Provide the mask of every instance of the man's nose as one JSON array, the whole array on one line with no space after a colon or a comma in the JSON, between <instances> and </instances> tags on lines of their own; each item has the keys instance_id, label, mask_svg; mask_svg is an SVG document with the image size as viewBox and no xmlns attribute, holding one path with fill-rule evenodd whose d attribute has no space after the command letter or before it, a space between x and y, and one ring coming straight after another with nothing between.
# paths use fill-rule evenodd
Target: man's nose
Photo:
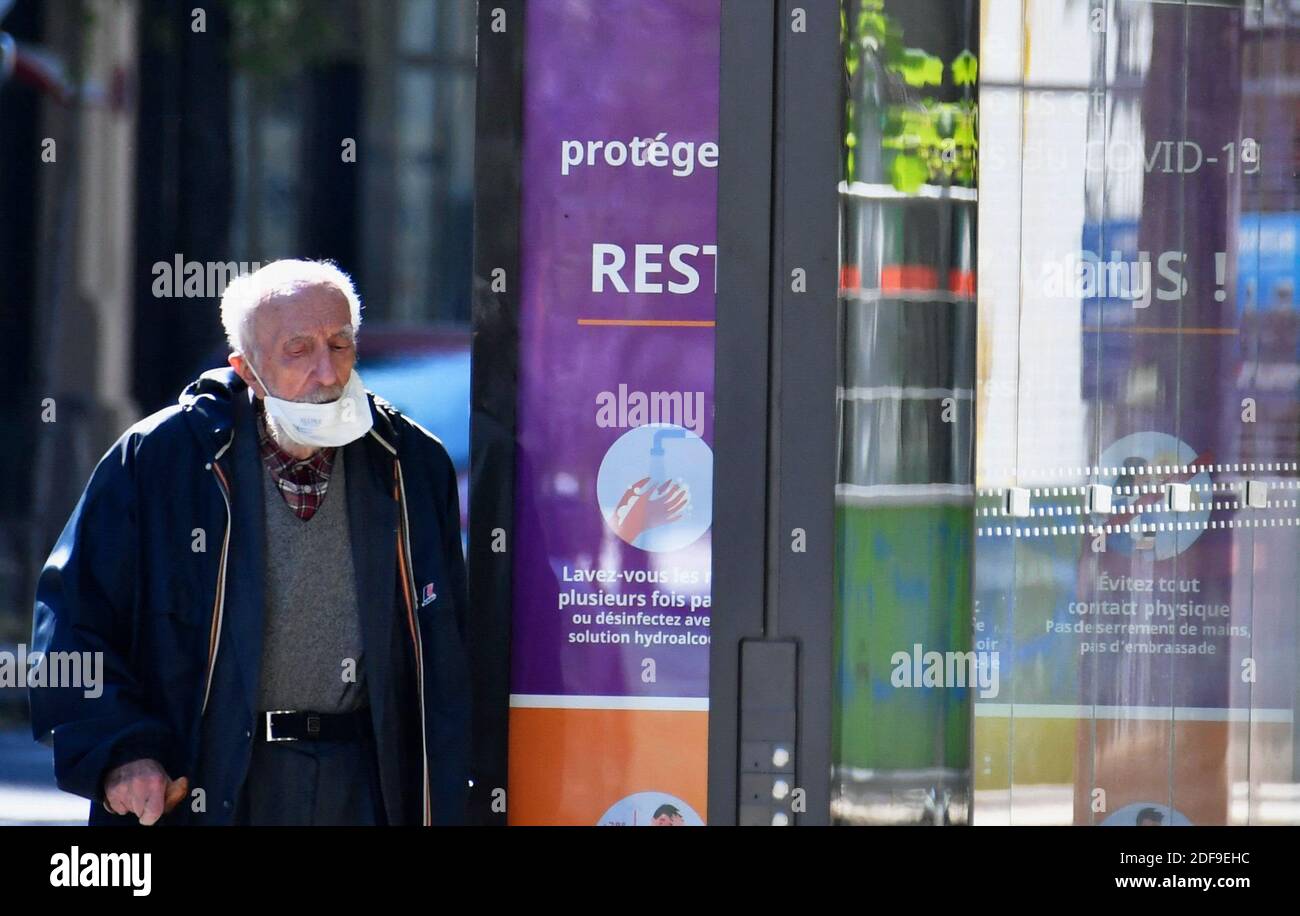
<instances>
[{"instance_id":1,"label":"man's nose","mask_svg":"<svg viewBox=\"0 0 1300 916\"><path fill-rule=\"evenodd\" d=\"M341 383L334 361L331 357L331 350L327 345L319 353L316 360L315 373L318 384L323 387L335 386Z\"/></svg>"}]
</instances>

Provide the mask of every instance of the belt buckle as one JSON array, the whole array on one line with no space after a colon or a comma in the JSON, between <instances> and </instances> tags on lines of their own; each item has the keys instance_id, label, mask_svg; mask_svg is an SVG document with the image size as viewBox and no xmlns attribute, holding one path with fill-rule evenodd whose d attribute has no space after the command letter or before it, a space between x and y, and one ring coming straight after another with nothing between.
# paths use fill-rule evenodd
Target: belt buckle
<instances>
[{"instance_id":1,"label":"belt buckle","mask_svg":"<svg viewBox=\"0 0 1300 916\"><path fill-rule=\"evenodd\" d=\"M308 714L306 722L306 729L308 734L314 737L320 735L321 725L321 720L319 715Z\"/></svg>"},{"instance_id":2,"label":"belt buckle","mask_svg":"<svg viewBox=\"0 0 1300 916\"><path fill-rule=\"evenodd\" d=\"M272 716L278 714L285 714L295 712L292 710L269 710L265 713L266 719L266 739L268 743L289 742L299 741L299 739L291 736L287 737L278 737L274 736Z\"/></svg>"}]
</instances>

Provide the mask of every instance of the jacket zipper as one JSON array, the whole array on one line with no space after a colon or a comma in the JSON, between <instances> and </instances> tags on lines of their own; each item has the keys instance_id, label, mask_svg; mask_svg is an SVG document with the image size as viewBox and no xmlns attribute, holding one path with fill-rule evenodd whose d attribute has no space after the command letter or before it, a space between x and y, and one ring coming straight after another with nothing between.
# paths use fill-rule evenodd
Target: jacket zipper
<instances>
[{"instance_id":1,"label":"jacket zipper","mask_svg":"<svg viewBox=\"0 0 1300 916\"><path fill-rule=\"evenodd\" d=\"M421 729L421 740L423 771L423 826L431 826L431 817L426 725L425 715L422 640L415 614L413 596L417 594L409 543L409 522L407 516L404 482L399 461L394 457L398 485L401 520L399 535L399 564L403 565L403 581L408 613L408 619L414 640Z\"/></svg>"},{"instance_id":2,"label":"jacket zipper","mask_svg":"<svg viewBox=\"0 0 1300 916\"><path fill-rule=\"evenodd\" d=\"M216 658L219 650L224 607L225 588L227 576L230 537L233 520L228 483L217 462L230 443L226 444L217 454L207 467L212 471L221 492L227 515L227 525L223 540L210 634L208 663L204 696L200 718L205 714L209 700Z\"/></svg>"},{"instance_id":3,"label":"jacket zipper","mask_svg":"<svg viewBox=\"0 0 1300 916\"><path fill-rule=\"evenodd\" d=\"M400 461L397 457L396 450L371 429L370 434L392 454L394 461L394 471L397 485L395 495L399 504L398 555L399 569L407 612L408 627L413 643L416 666L416 677L421 730L421 747L423 779L422 826L432 826L424 694L424 682L422 641L415 613L414 597L417 593L412 561L409 549L409 523L406 506L406 497Z\"/></svg>"}]
</instances>

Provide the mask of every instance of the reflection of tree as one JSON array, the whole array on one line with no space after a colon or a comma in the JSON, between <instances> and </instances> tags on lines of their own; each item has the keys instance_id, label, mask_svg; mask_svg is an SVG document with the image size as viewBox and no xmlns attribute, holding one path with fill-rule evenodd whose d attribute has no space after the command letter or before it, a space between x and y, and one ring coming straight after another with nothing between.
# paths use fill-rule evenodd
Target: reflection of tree
<instances>
[{"instance_id":1,"label":"reflection of tree","mask_svg":"<svg viewBox=\"0 0 1300 916\"><path fill-rule=\"evenodd\" d=\"M977 104L971 96L977 83L978 61L970 49L964 49L948 63L925 50L903 45L903 30L897 19L885 12L885 0L841 0L841 43L845 56L845 177L847 181L879 181L878 171L900 190L914 192L925 182L974 186L977 160ZM927 95L917 98L915 90L940 93L946 69L962 98L955 102L940 101Z\"/></svg>"},{"instance_id":2,"label":"reflection of tree","mask_svg":"<svg viewBox=\"0 0 1300 916\"><path fill-rule=\"evenodd\" d=\"M841 29L845 99L841 199L841 296L843 392L838 394L840 470L837 494L835 651L841 664L833 710L835 759L833 817L855 823L896 821L899 803L925 822L963 821L969 800L969 729L966 703L935 695L913 703L875 694L872 669L885 662L878 649L899 637L927 634L920 641L968 649L970 510L966 496L958 506L935 500L932 485L970 484L973 444L968 412L946 413L941 400L904 393L925 389L963 392L973 404L975 261L974 257L978 62L969 47L975 39L977 3L937 0L841 0ZM905 504L885 504L873 489L886 484Z\"/></svg>"},{"instance_id":3,"label":"reflection of tree","mask_svg":"<svg viewBox=\"0 0 1300 916\"><path fill-rule=\"evenodd\" d=\"M302 66L331 58L344 48L347 39L339 25L348 11L333 0L225 0L231 24L232 55L237 66L256 76L273 77L290 75Z\"/></svg>"}]
</instances>

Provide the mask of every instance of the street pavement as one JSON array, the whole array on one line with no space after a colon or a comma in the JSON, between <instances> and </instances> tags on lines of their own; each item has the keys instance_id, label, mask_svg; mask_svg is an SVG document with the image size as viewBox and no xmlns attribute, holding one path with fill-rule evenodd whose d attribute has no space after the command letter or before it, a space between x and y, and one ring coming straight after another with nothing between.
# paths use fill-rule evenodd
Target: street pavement
<instances>
[{"instance_id":1,"label":"street pavement","mask_svg":"<svg viewBox=\"0 0 1300 916\"><path fill-rule=\"evenodd\" d=\"M63 792L56 787L51 749L33 741L29 730L24 726L13 726L0 731L0 826L35 825L85 825L91 803L86 799Z\"/></svg>"}]
</instances>

